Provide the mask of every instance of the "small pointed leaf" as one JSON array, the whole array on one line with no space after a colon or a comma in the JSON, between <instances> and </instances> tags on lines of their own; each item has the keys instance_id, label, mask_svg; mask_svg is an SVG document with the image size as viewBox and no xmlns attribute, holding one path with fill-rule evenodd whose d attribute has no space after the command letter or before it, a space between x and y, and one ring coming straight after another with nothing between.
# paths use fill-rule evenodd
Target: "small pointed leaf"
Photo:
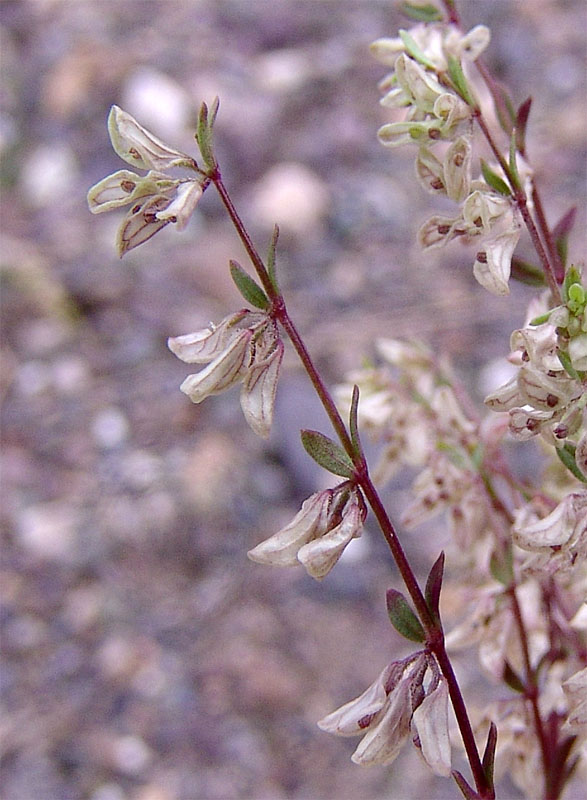
<instances>
[{"instance_id":1,"label":"small pointed leaf","mask_svg":"<svg viewBox=\"0 0 587 800\"><path fill-rule=\"evenodd\" d=\"M399 34L404 44L407 53L414 59L426 67L435 71L436 67L432 61L427 57L410 34L405 29L400 29Z\"/></svg>"},{"instance_id":2,"label":"small pointed leaf","mask_svg":"<svg viewBox=\"0 0 587 800\"><path fill-rule=\"evenodd\" d=\"M216 165L212 149L212 130L209 121L208 107L206 103L202 103L199 114L196 135L196 140L205 165L210 169L214 169Z\"/></svg>"},{"instance_id":3,"label":"small pointed leaf","mask_svg":"<svg viewBox=\"0 0 587 800\"><path fill-rule=\"evenodd\" d=\"M482 762L482 764L490 790L494 788L494 765L498 731L495 723L492 721L489 728L487 740Z\"/></svg>"},{"instance_id":4,"label":"small pointed leaf","mask_svg":"<svg viewBox=\"0 0 587 800\"><path fill-rule=\"evenodd\" d=\"M513 567L513 553L510 545L505 551L494 550L491 555L489 564L490 572L493 578L506 587L510 586L514 578Z\"/></svg>"},{"instance_id":5,"label":"small pointed leaf","mask_svg":"<svg viewBox=\"0 0 587 800\"><path fill-rule=\"evenodd\" d=\"M425 632L420 622L408 604L402 593L394 589L389 589L386 595L387 609L390 620L395 629L403 636L409 640L420 643L425 641Z\"/></svg>"},{"instance_id":6,"label":"small pointed leaf","mask_svg":"<svg viewBox=\"0 0 587 800\"><path fill-rule=\"evenodd\" d=\"M481 159L481 168L483 176L488 185L500 194L507 196L511 196L511 192L508 186L502 178L498 174L494 172L484 159Z\"/></svg>"},{"instance_id":7,"label":"small pointed leaf","mask_svg":"<svg viewBox=\"0 0 587 800\"><path fill-rule=\"evenodd\" d=\"M336 475L349 478L353 475L354 468L350 459L342 447L323 434L316 431L308 430L302 430L301 435L302 443L305 449L311 457L323 468Z\"/></svg>"},{"instance_id":8,"label":"small pointed leaf","mask_svg":"<svg viewBox=\"0 0 587 800\"><path fill-rule=\"evenodd\" d=\"M272 236L269 247L267 258L267 269L270 280L276 291L279 291L276 276L276 248L279 235L279 228L277 224L274 227Z\"/></svg>"},{"instance_id":9,"label":"small pointed leaf","mask_svg":"<svg viewBox=\"0 0 587 800\"><path fill-rule=\"evenodd\" d=\"M502 83L494 79L488 72L484 77L492 96L499 123L506 134L510 136L515 124L516 116L515 108L507 87Z\"/></svg>"},{"instance_id":10,"label":"small pointed leaf","mask_svg":"<svg viewBox=\"0 0 587 800\"><path fill-rule=\"evenodd\" d=\"M454 87L463 100L473 109L477 108L477 104L469 87L460 62L458 59L451 55L448 55L448 70L449 76Z\"/></svg>"},{"instance_id":11,"label":"small pointed leaf","mask_svg":"<svg viewBox=\"0 0 587 800\"><path fill-rule=\"evenodd\" d=\"M554 228L552 233L554 240L556 249L561 263L564 269L566 265L568 254L568 240L575 221L577 208L573 206L561 219Z\"/></svg>"},{"instance_id":12,"label":"small pointed leaf","mask_svg":"<svg viewBox=\"0 0 587 800\"><path fill-rule=\"evenodd\" d=\"M453 770L451 774L465 799L466 800L480 800L480 796L478 794L468 783L462 774L458 770Z\"/></svg>"},{"instance_id":13,"label":"small pointed leaf","mask_svg":"<svg viewBox=\"0 0 587 800\"><path fill-rule=\"evenodd\" d=\"M443 550L432 567L428 576L425 591L425 598L431 614L434 620L439 623L440 621L439 605L443 576L445 557Z\"/></svg>"},{"instance_id":14,"label":"small pointed leaf","mask_svg":"<svg viewBox=\"0 0 587 800\"><path fill-rule=\"evenodd\" d=\"M587 479L576 464L575 455L576 446L572 443L567 441L562 448L555 448L558 457L568 470L579 480L584 483L587 483Z\"/></svg>"},{"instance_id":15,"label":"small pointed leaf","mask_svg":"<svg viewBox=\"0 0 587 800\"><path fill-rule=\"evenodd\" d=\"M512 179L514 184L517 189L521 188L521 183L517 165L516 154L516 140L513 132L510 139L509 158L509 166Z\"/></svg>"},{"instance_id":16,"label":"small pointed leaf","mask_svg":"<svg viewBox=\"0 0 587 800\"><path fill-rule=\"evenodd\" d=\"M579 374L573 365L569 354L565 351L559 349L557 354L560 362L569 376L575 380L582 380Z\"/></svg>"},{"instance_id":17,"label":"small pointed leaf","mask_svg":"<svg viewBox=\"0 0 587 800\"><path fill-rule=\"evenodd\" d=\"M349 428L351 439L357 457L362 455L362 446L359 438L357 417L358 411L359 393L359 389L357 385L354 385L352 395L349 420Z\"/></svg>"},{"instance_id":18,"label":"small pointed leaf","mask_svg":"<svg viewBox=\"0 0 587 800\"><path fill-rule=\"evenodd\" d=\"M522 156L525 156L526 140L526 130L532 101L532 97L528 97L519 107L516 115L515 128L515 141L516 147Z\"/></svg>"},{"instance_id":19,"label":"small pointed leaf","mask_svg":"<svg viewBox=\"0 0 587 800\"><path fill-rule=\"evenodd\" d=\"M440 21L442 18L442 14L438 8L431 4L420 4L409 2L401 2L399 9L405 15L412 19L424 22L429 22Z\"/></svg>"},{"instance_id":20,"label":"small pointed leaf","mask_svg":"<svg viewBox=\"0 0 587 800\"><path fill-rule=\"evenodd\" d=\"M528 262L522 260L515 256L513 256L511 266L511 277L516 280L527 285L538 287L545 285L544 273L541 268Z\"/></svg>"},{"instance_id":21,"label":"small pointed leaf","mask_svg":"<svg viewBox=\"0 0 587 800\"><path fill-rule=\"evenodd\" d=\"M252 305L260 309L265 310L269 308L270 303L264 291L246 271L234 260L230 260L230 271L232 279L243 297Z\"/></svg>"},{"instance_id":22,"label":"small pointed leaf","mask_svg":"<svg viewBox=\"0 0 587 800\"><path fill-rule=\"evenodd\" d=\"M524 683L508 662L506 660L502 677L504 682L514 691L523 694L525 691Z\"/></svg>"}]
</instances>

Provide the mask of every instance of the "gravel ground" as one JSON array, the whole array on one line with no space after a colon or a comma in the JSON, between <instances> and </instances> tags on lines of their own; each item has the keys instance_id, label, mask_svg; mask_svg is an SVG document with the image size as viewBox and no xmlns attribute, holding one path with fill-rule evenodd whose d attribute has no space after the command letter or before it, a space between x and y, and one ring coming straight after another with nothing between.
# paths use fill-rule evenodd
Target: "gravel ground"
<instances>
[{"instance_id":1,"label":"gravel ground","mask_svg":"<svg viewBox=\"0 0 587 800\"><path fill-rule=\"evenodd\" d=\"M246 263L244 254L211 189L184 233L167 229L119 262L112 243L121 214L89 215L85 198L89 185L123 165L110 148L104 120L116 102L168 142L193 152L193 124L200 101L221 97L216 141L225 180L255 240L264 248L275 220L282 226L279 267L290 310L327 380L333 384L373 351L374 336L416 336L449 353L473 393L481 365L505 353L510 330L521 323L530 290L515 287L506 301L490 297L471 278L471 254L459 249L425 260L413 245L416 227L435 208L413 179L412 151L382 149L374 134L387 115L378 105L377 81L385 72L368 54L367 43L404 25L392 2L373 0L32 0L0 4L2 51L1 116L3 491L2 595L2 800L276 800L280 798L378 800L454 797L450 782L431 780L414 751L406 751L391 769L355 767L348 759L356 742L320 733L315 720L363 690L389 660L409 651L386 622L384 593L399 581L374 528L321 585L295 570L274 570L249 563L244 552L292 518L303 499L327 480L304 456L297 437L300 427L329 428L292 354L286 356L271 439L264 444L245 427L234 392L194 406L177 389L188 370L166 348L166 338L219 320L242 304L226 269L230 257ZM584 0L475 2L461 3L468 25L486 21L495 33L486 60L521 100L534 96L530 149L552 220L585 199L585 34L587 10ZM406 535L406 548L422 572L446 542ZM391 510L404 503L411 476L400 476L385 493ZM463 684L471 697L487 690L478 675L462 662ZM584 252L585 226L578 223L572 249ZM519 796L506 782L501 800Z\"/></svg>"}]
</instances>

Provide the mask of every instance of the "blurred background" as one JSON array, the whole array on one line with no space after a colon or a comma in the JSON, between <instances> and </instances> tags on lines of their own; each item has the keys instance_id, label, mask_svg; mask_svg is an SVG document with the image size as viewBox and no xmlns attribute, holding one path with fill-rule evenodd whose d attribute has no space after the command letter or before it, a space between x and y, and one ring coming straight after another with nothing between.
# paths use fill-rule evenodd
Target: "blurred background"
<instances>
[{"instance_id":1,"label":"blurred background","mask_svg":"<svg viewBox=\"0 0 587 800\"><path fill-rule=\"evenodd\" d=\"M105 122L114 102L171 145L195 154L193 131L199 103L221 96L216 146L226 184L262 253L276 221L282 229L277 265L291 314L330 385L373 355L375 336L417 337L448 354L477 399L483 396L484 364L507 353L510 330L521 325L531 289L515 286L505 300L489 296L472 279L472 253L459 247L423 257L414 244L417 227L439 207L413 180L413 149L387 150L376 141L376 130L389 116L378 104L377 82L386 72L368 53L369 41L410 25L389 0L4 0L1 5L2 417L3 457L2 486L2 797L6 800L275 800L286 798L369 800L454 797L451 782L433 779L410 747L391 768L357 768L349 760L357 741L332 737L316 728L317 719L362 692L389 661L411 652L386 622L384 590L400 583L382 540L371 526L321 585L298 570L270 569L248 562L246 551L290 521L306 496L333 482L310 463L299 444L300 427L330 430L306 379L289 351L280 382L274 427L268 443L258 440L243 422L236 390L193 406L178 387L190 369L167 350L166 337L197 330L243 305L228 275L228 258L247 259L211 188L184 233L169 227L119 262L113 240L123 212L90 216L85 199L89 186L124 165L111 149ZM584 0L487 1L459 3L468 28L483 21L494 31L486 62L511 87L517 104L533 94L529 149L551 222L585 199L585 37L587 10ZM424 575L446 540L440 525L433 535L401 534L414 564ZM412 475L406 473L384 490L392 515L405 504ZM459 662L466 697L486 691L469 655ZM584 247L585 217L579 216L570 253ZM500 797L519 796L507 781ZM524 239L519 255L532 254Z\"/></svg>"}]
</instances>

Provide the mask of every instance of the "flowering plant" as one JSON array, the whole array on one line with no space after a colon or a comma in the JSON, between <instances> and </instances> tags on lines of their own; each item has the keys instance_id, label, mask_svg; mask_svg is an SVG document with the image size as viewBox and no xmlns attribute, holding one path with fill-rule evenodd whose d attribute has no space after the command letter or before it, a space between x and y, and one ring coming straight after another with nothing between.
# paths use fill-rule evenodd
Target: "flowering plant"
<instances>
[{"instance_id":1,"label":"flowering plant","mask_svg":"<svg viewBox=\"0 0 587 800\"><path fill-rule=\"evenodd\" d=\"M453 779L465 798L494 799L497 778L506 771L527 797L558 798L587 749L587 646L582 637L587 625L587 292L581 267L567 262L566 245L574 217L572 210L555 226L549 226L525 144L531 100L516 109L507 92L492 77L480 57L490 42L490 31L483 24L463 33L454 0L439 3L405 2L403 8L418 24L394 37L377 39L372 55L392 71L381 81L382 105L403 116L380 127L378 138L386 147L414 146L416 177L425 190L459 206L454 216L433 215L416 234L424 251L460 242L474 245L473 276L486 291L507 297L512 276L539 286L522 327L511 333L509 357L516 375L486 397L487 416L481 417L449 368L423 345L382 338L376 344L381 363L352 373L330 393L288 311L276 274L277 226L265 260L261 258L226 189L215 157L213 133L219 103L201 107L196 136L202 163L162 142L115 105L107 123L115 153L147 175L120 169L89 190L88 203L93 214L131 205L117 233L117 247L121 257L171 223L183 229L207 188L213 184L248 254L251 271L231 260L230 275L250 306L227 315L217 326L168 339L169 349L184 362L206 365L185 379L180 389L196 404L239 383L242 412L254 433L268 437L286 337L296 351L331 422L335 438L313 430L302 430L302 446L319 465L343 481L310 496L290 523L248 552L251 561L281 567L302 565L311 577L321 580L333 570L350 542L361 535L369 508L391 552L409 597L394 588L387 592L387 611L393 628L419 648L405 658L390 662L363 693L317 723L327 733L362 737L351 759L359 765L390 765L410 739L434 773ZM454 543L448 554L450 569L462 576L462 619L448 621L441 603L446 555L440 552L422 589L374 482L383 483L405 465L420 470L412 485L412 499L400 518L408 530L443 514ZM501 700L478 710L463 697L449 654L476 644L482 671L509 693ZM545 470L534 483L507 468L503 453L506 440L525 441L534 437L542 444ZM360 436L366 432L383 446L372 478ZM536 251L537 265L519 260L515 250L525 230ZM483 83L491 95L502 131L493 129L480 99ZM452 742L462 745L472 774L469 779L453 767ZM491 162L475 155L480 140L490 149ZM454 712L455 731L449 716L449 702Z\"/></svg>"}]
</instances>

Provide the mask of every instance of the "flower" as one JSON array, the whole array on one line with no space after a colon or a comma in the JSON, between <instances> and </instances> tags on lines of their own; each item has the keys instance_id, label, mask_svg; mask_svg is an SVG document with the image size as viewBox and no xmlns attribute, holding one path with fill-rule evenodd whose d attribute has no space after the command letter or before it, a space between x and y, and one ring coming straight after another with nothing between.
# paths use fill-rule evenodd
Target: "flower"
<instances>
[{"instance_id":1,"label":"flower","mask_svg":"<svg viewBox=\"0 0 587 800\"><path fill-rule=\"evenodd\" d=\"M275 322L265 313L243 310L228 316L217 326L212 326L194 333L170 338L167 343L172 352L187 363L203 363L208 365L199 372L188 376L179 388L195 403L200 403L208 396L217 394L242 381L240 403L247 422L254 432L265 438L270 434L278 376L284 350Z\"/></svg>"},{"instance_id":2,"label":"flower","mask_svg":"<svg viewBox=\"0 0 587 800\"><path fill-rule=\"evenodd\" d=\"M201 175L194 179L176 178L170 176L164 171L174 167L184 167L194 170L199 170L193 158L166 145L141 126L131 115L114 105L111 109L108 120L108 129L114 150L123 160L140 169L145 169L149 171L144 177L128 170L119 170L100 181L89 190L87 197L89 209L93 213L101 213L132 203L131 208L118 229L116 241L118 253L121 257L127 252L148 240L169 223L176 223L179 230L184 228L204 191L205 181Z\"/></svg>"},{"instance_id":3,"label":"flower","mask_svg":"<svg viewBox=\"0 0 587 800\"><path fill-rule=\"evenodd\" d=\"M248 552L248 557L258 563L276 566L294 566L301 563L312 578L321 579L332 569L351 540L360 536L365 518L366 511L363 499L357 488L351 488L347 481L334 488L315 493L304 502L301 509L291 523L272 536Z\"/></svg>"},{"instance_id":4,"label":"flower","mask_svg":"<svg viewBox=\"0 0 587 800\"><path fill-rule=\"evenodd\" d=\"M362 739L351 757L353 762L362 765L388 765L393 762L408 739L411 725L416 735L415 743L419 746L426 761L436 774L446 776L450 775L451 756L448 729L448 694L446 682L439 673L435 662L423 652L386 666L372 685L357 698L347 703L318 722L318 727L326 732L342 736L363 735ZM425 674L431 672L431 678L425 687Z\"/></svg>"}]
</instances>

